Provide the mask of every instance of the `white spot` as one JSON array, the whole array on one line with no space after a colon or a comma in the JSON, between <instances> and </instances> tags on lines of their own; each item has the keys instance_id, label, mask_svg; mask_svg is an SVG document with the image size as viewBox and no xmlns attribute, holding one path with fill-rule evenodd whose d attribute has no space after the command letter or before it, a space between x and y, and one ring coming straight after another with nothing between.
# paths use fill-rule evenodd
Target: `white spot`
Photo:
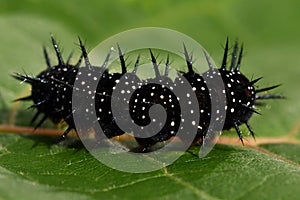
<instances>
[{"instance_id":1,"label":"white spot","mask_svg":"<svg viewBox=\"0 0 300 200\"><path fill-rule=\"evenodd\" d=\"M173 120L170 125L173 126L175 126L175 122Z\"/></svg>"},{"instance_id":2,"label":"white spot","mask_svg":"<svg viewBox=\"0 0 300 200\"><path fill-rule=\"evenodd\" d=\"M195 121L194 121L192 121L192 125L194 125L195 127L196 123Z\"/></svg>"},{"instance_id":3,"label":"white spot","mask_svg":"<svg viewBox=\"0 0 300 200\"><path fill-rule=\"evenodd\" d=\"M231 88L231 84L229 83L226 85L230 88Z\"/></svg>"},{"instance_id":4,"label":"white spot","mask_svg":"<svg viewBox=\"0 0 300 200\"><path fill-rule=\"evenodd\" d=\"M231 108L231 113L235 112L234 111L234 108Z\"/></svg>"}]
</instances>

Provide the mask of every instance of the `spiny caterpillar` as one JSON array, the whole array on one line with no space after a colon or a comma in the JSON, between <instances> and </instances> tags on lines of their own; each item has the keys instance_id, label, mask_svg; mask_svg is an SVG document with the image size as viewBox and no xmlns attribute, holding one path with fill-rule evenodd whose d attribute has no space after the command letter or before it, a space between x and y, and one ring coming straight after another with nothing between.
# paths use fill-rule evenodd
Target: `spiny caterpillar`
<instances>
[{"instance_id":1,"label":"spiny caterpillar","mask_svg":"<svg viewBox=\"0 0 300 200\"><path fill-rule=\"evenodd\" d=\"M76 65L64 61L55 39L51 37L53 46L59 63L55 67L51 65L49 57L45 47L44 52L47 68L35 77L16 73L12 76L21 81L31 84L32 90L30 95L16 100L26 101L31 99L34 103L31 107L36 108L37 112L31 122L35 122L40 114L44 115L34 128L39 127L48 117L55 123L64 121L69 125L61 137L63 141L72 129L76 129L73 114L80 111L85 111L82 120L86 121L87 126L93 126L99 123L105 135L109 138L121 135L125 133L118 125L113 115L111 106L113 93L121 78L125 76L130 82L125 82L126 88L120 92L118 101L127 101L129 105L129 111L131 119L124 119L141 127L140 133L134 133L134 138L145 152L152 146L159 142L165 142L176 134L181 128L180 122L185 121L181 117L182 112L193 113L188 104L181 106L172 88L179 86L184 82L179 76L173 80L168 77L170 62L167 56L164 75L158 71L158 63L150 48L150 57L156 77L142 80L135 74L139 65L140 55L136 60L133 71L128 73L123 53L118 45L118 51L121 68L121 73L109 73L106 65L110 57L109 51L103 66L92 66L90 62L85 48L80 39L79 40L82 53ZM229 46L227 38L221 67L217 70L213 68L208 57L204 52L207 62L210 67L205 73L199 74L194 71L193 61L184 44L184 54L187 66L187 72L179 72L191 86L197 98L199 110L199 124L189 122L191 126L197 127L197 132L194 141L200 141L207 134L212 115L210 95L211 89L207 87L204 77L214 78L218 74L223 80L224 86L223 95L226 95L226 104L225 109L226 117L221 114L217 115L217 120L224 120L223 130L234 128L243 144L243 138L239 126L245 124L254 138L254 133L248 122L253 113L258 113L253 106L261 104L260 100L284 98L280 95L264 94L259 94L275 88L279 85L258 89L254 86L261 78L250 80L240 72L240 68L243 55L243 44L239 50L237 41L234 45L229 69L227 69L227 62ZM83 105L77 108L72 108L72 97L75 80L86 80L81 82L81 98L92 99L95 104ZM149 117L150 107L156 104L160 104L166 112L166 122L162 124ZM148 134L143 132L143 128L151 122L156 123L162 128L154 135L149 134L149 138L144 136ZM90 116L96 114L97 121L90 122ZM121 98L125 92L130 93L130 98ZM153 80L160 82L164 81L168 87L153 82ZM91 84L97 84L96 90L90 91ZM79 67L84 57L86 67ZM188 101L189 94L185 94ZM142 138L140 134L145 134ZM85 127L89 129L94 127Z\"/></svg>"}]
</instances>

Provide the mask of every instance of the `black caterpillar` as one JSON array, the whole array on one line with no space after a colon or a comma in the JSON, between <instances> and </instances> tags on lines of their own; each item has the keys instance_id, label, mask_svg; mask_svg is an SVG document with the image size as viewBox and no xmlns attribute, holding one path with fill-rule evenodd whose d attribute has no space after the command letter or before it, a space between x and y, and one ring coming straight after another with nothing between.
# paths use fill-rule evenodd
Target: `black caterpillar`
<instances>
[{"instance_id":1,"label":"black caterpillar","mask_svg":"<svg viewBox=\"0 0 300 200\"><path fill-rule=\"evenodd\" d=\"M171 88L181 85L183 81L177 77L173 82L168 76L169 64L169 56L166 60L165 74L160 74L157 61L151 50L149 50L155 73L155 77L151 79L141 80L136 76L136 71L139 65L139 61L140 57L137 58L133 71L128 73L124 57L124 55L118 45L119 58L121 66L121 72L110 74L106 68L111 53L108 53L105 63L101 67L91 66L85 47L79 38L82 54L76 65L71 65L68 61L64 62L59 48L53 37L51 37L53 46L58 59L58 63L55 67L51 65L45 46L44 49L44 54L46 61L47 69L43 71L36 77L16 73L12 76L17 79L31 84L32 88L31 95L18 99L23 101L27 100L31 100L35 103L30 107L38 109L31 122L35 122L39 115L44 115L34 128L39 127L48 117L55 123L64 121L69 125L60 139L64 140L70 130L75 129L75 125L73 117L74 112L84 112L83 120L86 120L89 125L97 122L89 122L90 115L94 114L90 108L95 106L97 119L105 135L110 138L124 134L124 131L118 126L112 113L111 105L112 101L111 96L117 84L122 76L129 80L124 86L130 84L120 93L130 93L131 98L117 99L120 101L129 101L129 112L132 119L124 119L131 123L134 123L141 127L141 134L143 127L148 125L151 121L149 114L150 107L155 104L159 104L163 106L167 115L166 121L158 133L147 137L140 137L140 133L134 133L135 138L141 147L145 150L157 143L165 141L176 135L180 129L181 116L182 112L191 112L188 104L181 108L178 100ZM226 117L217 115L224 123L223 131L234 127L242 143L243 139L239 126L244 123L254 138L254 133L248 122L253 113L258 113L254 108L255 105L261 105L260 100L269 99L275 99L284 98L280 95L260 94L261 93L278 87L279 85L258 89L254 86L261 78L256 79L251 81L240 72L240 68L243 54L243 44L239 50L237 41L234 45L229 69L227 69L227 60L229 48L227 39L223 59L221 67L217 70L211 67L206 73L199 74L194 71L192 63L192 58L188 53L184 45L184 53L188 70L187 72L179 72L189 83L193 89L197 98L199 106L200 118L199 124L189 122L191 126L195 126L199 129L193 141L200 141L207 133L211 117L211 104L209 90L203 77L207 76L213 78L214 74L218 74L222 77L224 84L227 103L225 107L226 113ZM82 98L91 98L95 94L94 98L95 105L87 105L83 105L75 111L72 107L72 95L74 83L77 78L87 81L81 81L82 89ZM96 91L90 91L89 86L93 83L98 85ZM168 86L153 83L153 80L159 81L164 81ZM79 68L83 57L84 58L86 67ZM209 59L205 53L209 66L211 66ZM86 127L87 130L92 127Z\"/></svg>"}]
</instances>

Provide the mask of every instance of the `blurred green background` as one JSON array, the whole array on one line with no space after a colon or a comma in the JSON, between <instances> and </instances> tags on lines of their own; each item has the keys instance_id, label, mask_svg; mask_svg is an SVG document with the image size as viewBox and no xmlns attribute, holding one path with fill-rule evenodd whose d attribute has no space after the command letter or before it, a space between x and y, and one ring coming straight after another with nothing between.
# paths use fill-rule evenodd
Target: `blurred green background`
<instances>
[{"instance_id":1,"label":"blurred green background","mask_svg":"<svg viewBox=\"0 0 300 200\"><path fill-rule=\"evenodd\" d=\"M7 107L11 106L10 101L25 92L25 85L21 86L9 76L13 72L26 72L34 76L46 67L42 52L42 44L52 50L50 42L50 32L54 34L63 50L65 59L73 49L78 56L79 50L77 43L77 36L81 37L87 41L87 48L91 50L97 44L110 36L129 29L146 26L155 26L173 29L188 35L203 45L217 63L221 62L223 51L222 47L227 36L233 41L237 38L245 44L245 54L241 71L250 77L265 77L258 85L263 86L269 86L274 84L283 83L282 87L272 91L286 96L288 100L280 101L269 101L268 106L262 109L263 117L257 116L252 119L252 124L258 135L283 135L299 120L300 97L299 88L300 61L299 56L300 39L299 12L300 3L296 0L280 1L249 1L227 0L197 1L193 0L179 1L172 0L158 1L137 1L133 0L103 1L35 1L31 0L19 1L9 1L1 0L0 7L0 51L1 69L0 92L5 100ZM55 62L53 51L50 51L54 62ZM5 119L5 115L0 118Z\"/></svg>"},{"instance_id":2,"label":"blurred green background","mask_svg":"<svg viewBox=\"0 0 300 200\"><path fill-rule=\"evenodd\" d=\"M263 116L255 116L250 121L258 137L263 136L275 137L287 135L300 119L300 91L299 87L300 65L300 1L292 0L278 1L262 0L185 0L143 1L139 0L93 1L66 0L62 1L15 0L0 0L0 67L1 123L7 123L13 105L11 101L30 92L28 85L21 85L9 75L14 72L25 72L31 75L36 75L46 67L42 51L43 44L48 47L53 64L56 60L50 42L50 33L53 33L63 50L65 59L73 49L77 56L79 53L77 35L86 40L86 46L90 50L100 42L113 35L129 29L147 26L155 26L173 29L181 32L195 39L208 51L216 63L220 64L222 57L224 43L227 35L232 42L237 38L244 43L245 53L241 69L249 78L265 77L257 85L261 87L282 83L283 85L271 92L286 96L287 100L269 100L266 106L259 108ZM269 178L269 169L279 174L283 171L295 172L299 175L298 168L289 166L285 168L280 163L275 166L271 158L256 152L253 158L253 152L246 148L237 149L230 147L217 147L216 153L211 156L216 160L205 164L195 161L196 174L186 175L181 176L196 182L189 190L195 192L193 187L200 187L204 184L202 189L211 193L215 192L217 197L225 199L227 194L233 197L237 194L243 193L243 189L249 189L249 193L241 198L255 198L267 191L265 199L270 195L281 195L287 197L280 189L284 186L278 183L275 189L272 188L276 181L271 178L260 179L264 175ZM15 157L0 160L1 165L14 172L19 176L42 183L40 191L44 191L44 183L54 186L54 191L63 185L63 190L72 191L71 186L75 187L81 183L81 179L71 178L79 174L86 178L78 190L73 190L94 197L94 190L90 189L90 179L95 182L95 188L101 179L91 179L92 177L106 172L110 170L105 168L87 175L79 169L86 166L73 166L71 173L66 166L69 161L64 157L59 157L51 163L53 158L43 157L46 166L41 167L29 161L32 157L39 159L39 154L47 154L49 149L40 147L35 149L30 149L31 143L16 136L7 137L3 135L0 140L0 154L6 146L9 151L16 150ZM107 185L113 187L116 181L126 185L127 178L145 180L144 175L128 175L112 171L116 174L111 176ZM275 148L273 152L290 157L295 162L299 162L299 145L293 146L289 145L279 150ZM286 192L292 195L291 190L295 192L300 182L292 182L298 177L288 173L281 176L281 182L288 181L295 189L287 185ZM32 112L24 111L23 106L14 123L20 125L29 125ZM167 188L168 182L163 182L153 194L160 195L158 191L166 191L171 190L172 194L186 196L177 187ZM68 184L64 185L60 180L39 174L47 173L60 174L60 165L67 170L62 172ZM125 187L119 191L119 196L114 196L102 191L104 196L117 198L126 193L125 197L130 198L128 193L140 190L134 188L129 190ZM222 164L216 170L226 170L230 174L222 176L210 172L216 167L215 162ZM71 153L75 160L88 155L82 152L74 155L71 150L67 150L66 157ZM156 184L156 178L152 184L139 186L144 190ZM232 156L230 163L226 163L227 157L223 157L223 152L225 156L230 152ZM235 185L227 190L221 185L229 183ZM190 159L199 159L192 157L183 157L184 163L188 163ZM11 148L7 147L14 141L22 141ZM7 182L14 186L14 178L9 177ZM64 150L51 149L49 155L55 152L63 152ZM20 145L24 145L28 151L22 155L23 149ZM28 184L16 185L26 189ZM235 167L241 169L241 173L237 174ZM1 167L0 174L7 174ZM6 186L0 185L0 192ZM28 166L23 166L28 158ZM256 163L246 159L256 159ZM267 179L266 187L261 187ZM77 199L85 199L78 194ZM176 169L175 165L168 170ZM252 189L247 187L253 183ZM45 193L37 193L44 197ZM274 146L267 148L271 151ZM298 137L300 132L296 129ZM41 148L43 153L38 152Z\"/></svg>"}]
</instances>

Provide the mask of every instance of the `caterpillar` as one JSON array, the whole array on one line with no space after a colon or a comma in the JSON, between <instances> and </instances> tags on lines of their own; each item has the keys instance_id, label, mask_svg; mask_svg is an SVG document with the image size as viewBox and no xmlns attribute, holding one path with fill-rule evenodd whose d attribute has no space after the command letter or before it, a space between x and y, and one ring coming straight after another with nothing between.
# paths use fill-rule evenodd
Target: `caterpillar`
<instances>
[{"instance_id":1,"label":"caterpillar","mask_svg":"<svg viewBox=\"0 0 300 200\"><path fill-rule=\"evenodd\" d=\"M252 136L256 137L248 121L254 113L260 114L254 109L256 105L260 105L262 100L271 99L280 99L284 96L272 94L264 94L263 92L271 90L280 85L276 85L258 89L255 85L261 78L250 80L240 72L243 55L243 45L239 46L237 40L234 44L230 63L227 67L229 54L229 40L226 41L222 63L220 69L214 69L206 53L204 52L207 63L210 67L208 71L201 74L195 72L192 58L185 45L183 45L184 55L187 67L186 72L178 71L179 76L172 80L169 76L170 61L168 56L165 63L165 71L162 75L158 69L159 64L151 49L149 51L155 77L141 80L136 74L141 56L137 57L133 70L128 73L124 54L118 44L117 49L122 72L110 73L106 66L112 52L108 52L106 59L102 66L93 66L90 62L85 47L79 37L79 42L82 54L75 65L70 64L70 58L65 62L55 39L51 35L51 40L59 63L53 66L50 61L47 50L43 48L47 68L35 77L26 74L14 73L13 78L30 84L32 88L30 95L16 100L19 101L33 101L31 108L38 110L30 123L35 123L41 114L43 116L34 127L37 128L48 118L55 123L66 122L68 126L61 137L61 142L65 139L70 131L76 128L74 120L74 112L83 112L82 120L87 122L86 130L92 129L94 125L99 124L107 138L123 135L125 131L120 128L112 112L112 102L128 102L129 107L130 119L124 118L126 124L136 124L141 128L137 131L133 132L135 139L144 151L148 151L152 146L159 142L163 142L175 136L178 131L185 132L181 125L184 121L183 114L195 114L189 106L191 102L189 98L190 94L186 93L187 104L180 105L179 99L174 93L175 88L183 84L187 80L197 99L199 123L187 122L191 126L195 126L197 130L194 141L201 141L207 134L212 116L211 101L210 97L213 90L206 85L205 77L214 78L215 74L221 77L225 86L222 92L226 97L226 101L225 110L226 115L221 115L217 108L216 119L224 122L223 130L234 128L241 142L243 143L243 136L238 126L245 124ZM93 103L74 108L72 106L72 97L74 89L74 82L80 80L80 98L87 99ZM166 118L164 123L151 118L149 115L152 105L160 104L166 112ZM152 122L156 123L156 127L161 127L158 131L150 128L145 132L146 126ZM119 92L117 100L112 98L117 86ZM93 115L97 115L97 121L91 121ZM79 67L84 58L85 67ZM91 86L96 84L96 89L91 91ZM124 84L121 79L125 78Z\"/></svg>"}]
</instances>

